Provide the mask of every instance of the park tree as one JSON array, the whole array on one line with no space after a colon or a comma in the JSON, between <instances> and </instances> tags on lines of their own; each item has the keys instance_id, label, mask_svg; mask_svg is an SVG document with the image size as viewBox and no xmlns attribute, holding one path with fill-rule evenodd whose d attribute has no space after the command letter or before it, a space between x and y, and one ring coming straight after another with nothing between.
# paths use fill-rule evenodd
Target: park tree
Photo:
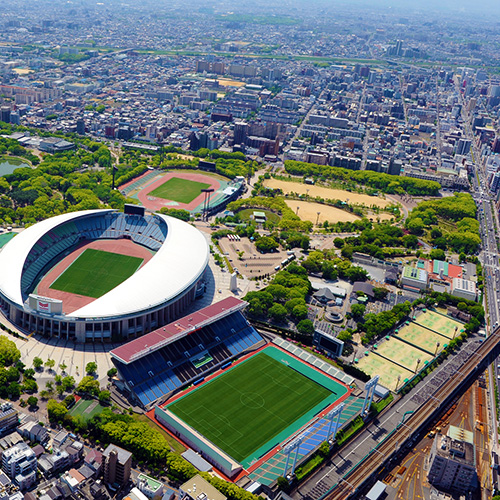
<instances>
[{"instance_id":1,"label":"park tree","mask_svg":"<svg viewBox=\"0 0 500 500\"><path fill-rule=\"evenodd\" d=\"M313 335L315 330L314 325L312 321L308 319L303 319L298 323L297 327L297 331L302 334L305 335Z\"/></svg>"},{"instance_id":2,"label":"park tree","mask_svg":"<svg viewBox=\"0 0 500 500\"><path fill-rule=\"evenodd\" d=\"M61 382L61 386L63 390L64 391L68 391L74 388L76 382L75 381L74 377L70 376L65 376L67 377L62 378Z\"/></svg>"},{"instance_id":3,"label":"park tree","mask_svg":"<svg viewBox=\"0 0 500 500\"><path fill-rule=\"evenodd\" d=\"M345 243L343 238L337 237L333 240L333 242L335 247L339 249L343 247Z\"/></svg>"},{"instance_id":4,"label":"park tree","mask_svg":"<svg viewBox=\"0 0 500 500\"><path fill-rule=\"evenodd\" d=\"M16 363L20 359L21 355L19 350L14 342L3 335L0 335L0 365L5 366L11 365Z\"/></svg>"},{"instance_id":5,"label":"park tree","mask_svg":"<svg viewBox=\"0 0 500 500\"><path fill-rule=\"evenodd\" d=\"M52 422L61 422L68 411L64 404L60 403L53 399L49 399L47 403L47 409L49 420Z\"/></svg>"},{"instance_id":6,"label":"park tree","mask_svg":"<svg viewBox=\"0 0 500 500\"><path fill-rule=\"evenodd\" d=\"M26 379L23 383L22 388L24 392L31 394L36 393L38 390L38 386L35 380L33 379Z\"/></svg>"},{"instance_id":7,"label":"park tree","mask_svg":"<svg viewBox=\"0 0 500 500\"><path fill-rule=\"evenodd\" d=\"M362 318L365 312L366 308L367 307L363 304L356 303L351 306L351 315L355 318Z\"/></svg>"},{"instance_id":8,"label":"park tree","mask_svg":"<svg viewBox=\"0 0 500 500\"><path fill-rule=\"evenodd\" d=\"M44 366L50 370L52 370L55 365L55 360L51 359L47 359L44 364Z\"/></svg>"},{"instance_id":9,"label":"park tree","mask_svg":"<svg viewBox=\"0 0 500 500\"><path fill-rule=\"evenodd\" d=\"M12 382L8 385L7 390L7 392L11 399L16 399L21 395L22 389L21 385L17 382Z\"/></svg>"},{"instance_id":10,"label":"park tree","mask_svg":"<svg viewBox=\"0 0 500 500\"><path fill-rule=\"evenodd\" d=\"M76 400L74 395L70 394L71 395L66 396L62 402L68 409L72 407Z\"/></svg>"},{"instance_id":11,"label":"park tree","mask_svg":"<svg viewBox=\"0 0 500 500\"><path fill-rule=\"evenodd\" d=\"M436 249L432 249L430 252L430 258L434 260L445 260L446 256L444 250L438 248Z\"/></svg>"},{"instance_id":12,"label":"park tree","mask_svg":"<svg viewBox=\"0 0 500 500\"><path fill-rule=\"evenodd\" d=\"M383 287L375 287L373 288L374 298L376 300L384 300L388 294L389 292L389 290Z\"/></svg>"},{"instance_id":13,"label":"park tree","mask_svg":"<svg viewBox=\"0 0 500 500\"><path fill-rule=\"evenodd\" d=\"M287 314L287 309L281 304L274 304L268 311L268 315L274 320L278 322L281 322L286 318Z\"/></svg>"},{"instance_id":14,"label":"park tree","mask_svg":"<svg viewBox=\"0 0 500 500\"><path fill-rule=\"evenodd\" d=\"M59 367L64 374L65 370L66 372L67 366L64 362L60 364Z\"/></svg>"},{"instance_id":15,"label":"park tree","mask_svg":"<svg viewBox=\"0 0 500 500\"><path fill-rule=\"evenodd\" d=\"M38 403L38 398L34 396L30 396L27 398L27 402L30 407L36 407Z\"/></svg>"},{"instance_id":16,"label":"park tree","mask_svg":"<svg viewBox=\"0 0 500 500\"><path fill-rule=\"evenodd\" d=\"M33 360L33 365L36 370L37 370L42 367L43 363L43 360L39 357L35 357Z\"/></svg>"},{"instance_id":17,"label":"park tree","mask_svg":"<svg viewBox=\"0 0 500 500\"><path fill-rule=\"evenodd\" d=\"M100 387L99 386L99 382L91 376L84 376L80 382L77 387L77 391L85 394L94 395L98 395Z\"/></svg>"},{"instance_id":18,"label":"park tree","mask_svg":"<svg viewBox=\"0 0 500 500\"><path fill-rule=\"evenodd\" d=\"M116 367L112 367L114 368L110 368L107 373L108 378L112 378L117 375L118 372Z\"/></svg>"},{"instance_id":19,"label":"park tree","mask_svg":"<svg viewBox=\"0 0 500 500\"><path fill-rule=\"evenodd\" d=\"M109 403L111 398L110 393L110 392L106 390L101 390L98 395L98 399L101 404L107 404Z\"/></svg>"},{"instance_id":20,"label":"park tree","mask_svg":"<svg viewBox=\"0 0 500 500\"><path fill-rule=\"evenodd\" d=\"M308 306L299 304L294 307L291 314L295 320L304 320L306 317L307 319L308 311L307 307Z\"/></svg>"},{"instance_id":21,"label":"park tree","mask_svg":"<svg viewBox=\"0 0 500 500\"><path fill-rule=\"evenodd\" d=\"M86 373L90 375L92 375L96 373L97 371L97 363L93 362L89 362L86 366Z\"/></svg>"},{"instance_id":22,"label":"park tree","mask_svg":"<svg viewBox=\"0 0 500 500\"><path fill-rule=\"evenodd\" d=\"M277 249L279 245L274 238L267 236L263 236L257 240L255 244L257 249L261 252L266 253L270 252Z\"/></svg>"}]
</instances>

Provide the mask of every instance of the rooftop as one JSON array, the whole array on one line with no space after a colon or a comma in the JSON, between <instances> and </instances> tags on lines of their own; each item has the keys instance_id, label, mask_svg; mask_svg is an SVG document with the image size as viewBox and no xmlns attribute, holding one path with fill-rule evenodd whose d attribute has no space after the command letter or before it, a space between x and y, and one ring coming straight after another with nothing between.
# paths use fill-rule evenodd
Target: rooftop
<instances>
[{"instance_id":1,"label":"rooftop","mask_svg":"<svg viewBox=\"0 0 500 500\"><path fill-rule=\"evenodd\" d=\"M246 306L246 302L234 297L229 297L214 304L175 321L150 333L143 336L110 351L111 356L123 363L127 364L140 358L166 345L199 329L203 326L210 324L220 318L242 309Z\"/></svg>"},{"instance_id":2,"label":"rooftop","mask_svg":"<svg viewBox=\"0 0 500 500\"><path fill-rule=\"evenodd\" d=\"M118 462L122 464L123 464L132 458L132 453L117 446L112 444L110 444L105 450L103 453L104 457L108 458L110 453L113 451L117 452L118 458Z\"/></svg>"},{"instance_id":3,"label":"rooftop","mask_svg":"<svg viewBox=\"0 0 500 500\"><path fill-rule=\"evenodd\" d=\"M197 475L181 485L180 489L188 494L192 498L196 500L226 500L227 497L222 494L218 490L199 475Z\"/></svg>"}]
</instances>

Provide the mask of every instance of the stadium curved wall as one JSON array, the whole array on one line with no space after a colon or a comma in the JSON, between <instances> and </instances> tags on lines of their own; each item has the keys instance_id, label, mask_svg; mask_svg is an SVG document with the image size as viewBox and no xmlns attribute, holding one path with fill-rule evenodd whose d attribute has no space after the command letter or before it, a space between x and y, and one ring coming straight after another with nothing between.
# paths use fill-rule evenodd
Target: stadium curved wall
<instances>
[{"instance_id":1,"label":"stadium curved wall","mask_svg":"<svg viewBox=\"0 0 500 500\"><path fill-rule=\"evenodd\" d=\"M209 250L205 237L195 228L180 220L160 214L144 216L125 214L112 210L90 210L60 215L38 223L23 231L0 251L0 311L13 323L26 331L84 342L96 340L124 340L138 336L176 319L195 298L197 289L201 282L208 264ZM64 313L62 301L34 295L35 288L42 276L65 256L80 245L97 240L116 240L126 239L149 250L154 255L139 270L103 295L73 311Z\"/></svg>"}]
</instances>

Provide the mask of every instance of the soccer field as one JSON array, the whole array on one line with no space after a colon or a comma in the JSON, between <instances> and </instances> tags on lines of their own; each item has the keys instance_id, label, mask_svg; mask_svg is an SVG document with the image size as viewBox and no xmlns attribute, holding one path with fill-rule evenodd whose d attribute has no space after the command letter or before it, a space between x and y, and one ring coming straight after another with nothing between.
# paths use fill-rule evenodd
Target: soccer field
<instances>
[{"instance_id":1,"label":"soccer field","mask_svg":"<svg viewBox=\"0 0 500 500\"><path fill-rule=\"evenodd\" d=\"M201 190L209 188L210 184L203 183L180 178L174 177L147 194L150 196L187 204L194 200L198 196L201 194Z\"/></svg>"},{"instance_id":2,"label":"soccer field","mask_svg":"<svg viewBox=\"0 0 500 500\"><path fill-rule=\"evenodd\" d=\"M94 298L98 298L110 291L135 273L142 263L144 259L104 251L91 249L87 248L52 284L50 288L66 292Z\"/></svg>"},{"instance_id":3,"label":"soccer field","mask_svg":"<svg viewBox=\"0 0 500 500\"><path fill-rule=\"evenodd\" d=\"M240 463L246 459L250 462L291 434L280 438L279 434L293 424L298 423L296 431L319 411L345 394L348 390L343 386L309 368L311 374L318 380L325 378L325 387L311 380L307 371L307 376L297 371L301 368L296 360L288 366L279 360L282 358L293 359L274 348L273 356L266 354L267 349L216 378L168 406L168 410L202 434L214 444Z\"/></svg>"}]
</instances>

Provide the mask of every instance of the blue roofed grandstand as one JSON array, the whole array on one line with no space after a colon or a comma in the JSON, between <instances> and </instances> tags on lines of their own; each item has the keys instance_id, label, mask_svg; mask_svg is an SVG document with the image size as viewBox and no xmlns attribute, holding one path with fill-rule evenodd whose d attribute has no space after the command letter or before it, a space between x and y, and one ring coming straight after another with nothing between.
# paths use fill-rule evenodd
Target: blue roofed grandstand
<instances>
[{"instance_id":1,"label":"blue roofed grandstand","mask_svg":"<svg viewBox=\"0 0 500 500\"><path fill-rule=\"evenodd\" d=\"M230 297L132 341L111 351L112 359L118 370L123 387L142 407L149 408L164 401L174 393L189 384L201 382L208 372L221 367L232 359L245 352L254 350L266 343L262 336L247 322L241 312L246 307L247 303L236 298Z\"/></svg>"}]
</instances>

